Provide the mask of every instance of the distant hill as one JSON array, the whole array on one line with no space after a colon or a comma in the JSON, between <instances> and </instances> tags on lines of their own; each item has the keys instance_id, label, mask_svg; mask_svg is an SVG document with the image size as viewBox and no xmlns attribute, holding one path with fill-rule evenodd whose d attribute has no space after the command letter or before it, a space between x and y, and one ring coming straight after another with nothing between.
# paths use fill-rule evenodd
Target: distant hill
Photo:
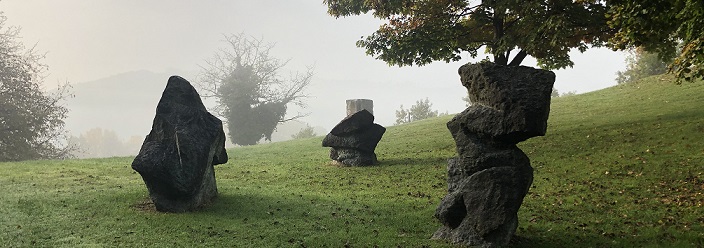
<instances>
[{"instance_id":1,"label":"distant hill","mask_svg":"<svg viewBox=\"0 0 704 248\"><path fill-rule=\"evenodd\" d=\"M143 138L150 130L156 107L163 91L170 76L175 75L181 76L194 83L196 72L188 72L178 71L158 73L144 70L123 73L101 79L72 85L73 98L69 99L66 104L70 111L69 116L66 120L66 127L71 135L78 137L92 129L99 128L112 131L124 142L136 137ZM307 123L292 121L287 123L280 125L272 136L273 142L291 139L291 136L307 126ZM203 99L205 105L209 108L215 105L215 99ZM317 126L316 133L321 136L327 131ZM132 147L129 151L137 151L139 147ZM116 154L106 154L106 156L128 154L120 153Z\"/></svg>"},{"instance_id":2,"label":"distant hill","mask_svg":"<svg viewBox=\"0 0 704 248\"><path fill-rule=\"evenodd\" d=\"M98 127L115 131L118 136L125 138L138 135L143 136L150 130L156 106L170 76L175 74L163 73L157 73L143 70L124 73L88 82L74 84L71 89L75 97L67 101L66 105L70 110L68 119L66 121L66 127L73 135L77 136L91 129ZM190 79L187 75L181 75L185 78Z\"/></svg>"}]
</instances>

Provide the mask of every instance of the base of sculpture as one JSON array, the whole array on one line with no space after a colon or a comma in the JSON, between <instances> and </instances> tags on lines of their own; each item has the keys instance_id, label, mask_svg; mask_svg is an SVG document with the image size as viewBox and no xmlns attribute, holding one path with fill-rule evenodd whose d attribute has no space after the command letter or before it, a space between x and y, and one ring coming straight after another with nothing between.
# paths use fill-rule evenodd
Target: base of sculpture
<instances>
[{"instance_id":1,"label":"base of sculpture","mask_svg":"<svg viewBox=\"0 0 704 248\"><path fill-rule=\"evenodd\" d=\"M201 185L195 190L193 195L185 195L181 197L174 197L167 194L163 194L163 192L156 189L153 186L148 188L150 198L156 210L162 212L170 212L175 213L193 211L198 210L213 203L217 197L218 193L215 178L214 168L211 166L206 169Z\"/></svg>"},{"instance_id":2,"label":"base of sculpture","mask_svg":"<svg viewBox=\"0 0 704 248\"><path fill-rule=\"evenodd\" d=\"M378 164L377 155L373 152L369 152L361 150L346 148L330 148L330 158L335 161L339 162L343 166L367 166L374 165Z\"/></svg>"}]
</instances>

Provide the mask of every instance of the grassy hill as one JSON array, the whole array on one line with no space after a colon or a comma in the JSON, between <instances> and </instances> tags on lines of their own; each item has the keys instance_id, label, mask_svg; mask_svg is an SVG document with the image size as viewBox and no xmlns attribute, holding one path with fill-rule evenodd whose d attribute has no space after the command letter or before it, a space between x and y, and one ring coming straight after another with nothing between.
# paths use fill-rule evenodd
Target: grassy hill
<instances>
[{"instance_id":1,"label":"grassy hill","mask_svg":"<svg viewBox=\"0 0 704 248\"><path fill-rule=\"evenodd\" d=\"M362 168L342 168L329 163L328 149L320 146L322 137L231 149L229 163L215 167L220 196L214 205L195 213L169 214L152 211L141 177L130 169L131 158L0 163L0 244L11 247L62 246L111 247L115 246L186 247L344 247L446 247L450 244L428 239L440 225L432 216L439 201L446 191L446 159L455 155L454 144L444 124L452 117L447 116L389 128L377 149L381 166ZM704 82L675 84L667 77L653 77L634 84L622 85L586 94L554 99L547 134L519 144L531 159L535 172L534 183L519 213L520 223L513 246L521 247L704 247Z\"/></svg>"}]
</instances>

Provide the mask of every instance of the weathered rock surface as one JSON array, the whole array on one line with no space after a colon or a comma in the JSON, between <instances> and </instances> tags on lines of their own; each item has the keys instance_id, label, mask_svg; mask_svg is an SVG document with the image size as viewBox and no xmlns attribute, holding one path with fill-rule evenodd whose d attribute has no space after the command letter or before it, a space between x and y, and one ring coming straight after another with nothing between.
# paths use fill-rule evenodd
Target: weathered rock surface
<instances>
[{"instance_id":1,"label":"weathered rock surface","mask_svg":"<svg viewBox=\"0 0 704 248\"><path fill-rule=\"evenodd\" d=\"M157 107L152 129L145 139L139 153L132 163L132 168L141 175L146 185L153 203L158 211L171 212L182 212L196 210L213 201L217 195L217 189L213 165L226 163L228 159L224 146L225 138L222 123L219 119L207 112L198 94L188 81L178 76L171 76L169 80Z\"/></svg>"},{"instance_id":2,"label":"weathered rock surface","mask_svg":"<svg viewBox=\"0 0 704 248\"><path fill-rule=\"evenodd\" d=\"M471 246L488 247L500 247L507 246L518 225L517 213L533 179L533 171L529 159L515 144L532 137L544 135L546 131L552 87L555 77L552 72L522 66L518 67L500 66L489 63L466 64L459 69L462 83L468 90L469 97L473 105L453 118L447 125L457 145L458 157L452 158L448 161L448 193L443 199L437 209L435 215L443 225L432 237Z\"/></svg>"},{"instance_id":3,"label":"weathered rock surface","mask_svg":"<svg viewBox=\"0 0 704 248\"><path fill-rule=\"evenodd\" d=\"M368 110L362 110L347 117L334 127L328 135L323 139L322 144L325 147L331 147L330 154L330 158L343 164L349 166L364 166L373 165L378 163L376 155L374 152L376 147L386 130L383 126L373 123L374 117Z\"/></svg>"}]
</instances>

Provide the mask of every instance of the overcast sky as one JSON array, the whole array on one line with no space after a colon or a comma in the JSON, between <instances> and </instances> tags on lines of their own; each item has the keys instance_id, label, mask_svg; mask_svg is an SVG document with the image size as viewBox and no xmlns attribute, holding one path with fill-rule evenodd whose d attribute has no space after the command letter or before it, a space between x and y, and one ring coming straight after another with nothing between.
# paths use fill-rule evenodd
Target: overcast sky
<instances>
[{"instance_id":1,"label":"overcast sky","mask_svg":"<svg viewBox=\"0 0 704 248\"><path fill-rule=\"evenodd\" d=\"M345 99L366 98L374 100L377 123L391 126L395 120L394 113L402 103L407 108L416 101L427 97L436 109L442 112L457 113L464 109L462 98L466 91L460 84L456 69L464 63L481 60L467 58L461 62L449 63L439 62L423 67L388 67L384 62L365 55L364 50L355 46L356 41L376 30L381 22L367 15L337 19L328 16L321 0L259 0L255 1L233 0L185 1L161 0L1 0L0 6L10 25L22 27L22 41L29 46L36 44L36 50L48 53L43 63L49 65L49 74L45 82L48 88L66 80L74 84L94 80L129 71L146 70L157 72L184 71L199 72L199 66L219 49L224 47L223 34L243 33L277 43L271 54L282 59L291 59L288 69L303 71L307 65L315 65L315 75L309 93L314 97L308 100L310 115L303 120L315 126L332 127L345 115ZM593 49L583 54L576 52L572 54L576 67L557 71L556 89L560 92L573 91L583 93L615 85L615 73L625 67L623 54L604 49ZM528 58L524 65L535 66L534 60Z\"/></svg>"}]
</instances>

